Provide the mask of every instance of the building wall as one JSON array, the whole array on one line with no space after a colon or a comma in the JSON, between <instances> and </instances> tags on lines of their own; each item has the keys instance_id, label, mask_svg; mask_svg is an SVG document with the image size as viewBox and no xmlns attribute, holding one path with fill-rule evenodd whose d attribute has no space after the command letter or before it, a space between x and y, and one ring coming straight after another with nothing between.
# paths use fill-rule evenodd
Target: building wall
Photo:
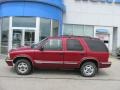
<instances>
[{"instance_id":1,"label":"building wall","mask_svg":"<svg viewBox=\"0 0 120 90\"><path fill-rule=\"evenodd\" d=\"M94 25L94 28L100 27L109 28L110 32L110 48L109 46L110 51L112 51L113 39L113 27L117 27L118 28L117 32L118 32L117 40L116 45L117 43L117 47L120 46L120 38L119 40L120 36L120 4L111 3L103 2L105 3L99 2L84 1L80 0L64 0L64 3L66 7L66 13L64 15L63 23L68 24L73 24L90 25Z\"/></svg>"},{"instance_id":2,"label":"building wall","mask_svg":"<svg viewBox=\"0 0 120 90\"><path fill-rule=\"evenodd\" d=\"M105 3L85 2L81 0L82 1L68 0L64 0L64 1L66 8L66 14L64 16L64 23L79 24L94 25L109 26L116 26L116 27L120 26L120 20L119 22L120 16L120 4L111 4Z\"/></svg>"}]
</instances>

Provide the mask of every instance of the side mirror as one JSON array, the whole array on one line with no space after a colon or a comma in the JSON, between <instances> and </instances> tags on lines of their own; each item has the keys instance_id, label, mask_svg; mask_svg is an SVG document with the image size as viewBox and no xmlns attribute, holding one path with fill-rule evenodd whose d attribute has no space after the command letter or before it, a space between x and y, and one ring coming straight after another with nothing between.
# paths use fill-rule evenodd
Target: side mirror
<instances>
[{"instance_id":1,"label":"side mirror","mask_svg":"<svg viewBox=\"0 0 120 90\"><path fill-rule=\"evenodd\" d=\"M31 46L31 48L34 48L36 45L34 42Z\"/></svg>"},{"instance_id":2,"label":"side mirror","mask_svg":"<svg viewBox=\"0 0 120 90\"><path fill-rule=\"evenodd\" d=\"M40 47L40 51L44 51L44 48L42 47Z\"/></svg>"}]
</instances>

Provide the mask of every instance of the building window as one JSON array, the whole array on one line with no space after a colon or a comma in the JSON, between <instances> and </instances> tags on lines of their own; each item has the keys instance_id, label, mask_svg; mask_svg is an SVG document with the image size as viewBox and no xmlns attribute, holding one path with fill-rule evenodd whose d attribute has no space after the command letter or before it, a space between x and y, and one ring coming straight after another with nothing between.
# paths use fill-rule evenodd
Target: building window
<instances>
[{"instance_id":1,"label":"building window","mask_svg":"<svg viewBox=\"0 0 120 90\"><path fill-rule=\"evenodd\" d=\"M80 25L73 25L73 35L78 36L83 36L84 34L84 26Z\"/></svg>"},{"instance_id":2,"label":"building window","mask_svg":"<svg viewBox=\"0 0 120 90\"><path fill-rule=\"evenodd\" d=\"M67 24L64 25L63 35L73 35L73 25Z\"/></svg>"},{"instance_id":3,"label":"building window","mask_svg":"<svg viewBox=\"0 0 120 90\"><path fill-rule=\"evenodd\" d=\"M88 25L84 26L84 34L85 36L89 36L93 37L94 35L94 27L92 26L86 26Z\"/></svg>"},{"instance_id":4,"label":"building window","mask_svg":"<svg viewBox=\"0 0 120 90\"><path fill-rule=\"evenodd\" d=\"M13 17L13 21L12 26L15 27L36 27L36 18L34 17Z\"/></svg>"},{"instance_id":5,"label":"building window","mask_svg":"<svg viewBox=\"0 0 120 90\"><path fill-rule=\"evenodd\" d=\"M40 37L39 35L39 40L42 40L47 37L50 36L51 30L51 21L52 20L48 19L41 18L40 21L40 35L39 33Z\"/></svg>"},{"instance_id":6,"label":"building window","mask_svg":"<svg viewBox=\"0 0 120 90\"><path fill-rule=\"evenodd\" d=\"M9 34L8 36L9 30L9 18L8 17L4 17L2 20L2 23L1 30L2 28L1 33L1 52L2 54L6 54L8 51L8 38Z\"/></svg>"},{"instance_id":7,"label":"building window","mask_svg":"<svg viewBox=\"0 0 120 90\"><path fill-rule=\"evenodd\" d=\"M94 27L93 26L83 25L75 25L69 24L65 24L64 27L63 31L63 35L69 35L82 36L92 36L93 38L94 34Z\"/></svg>"},{"instance_id":8,"label":"building window","mask_svg":"<svg viewBox=\"0 0 120 90\"><path fill-rule=\"evenodd\" d=\"M52 36L58 36L59 28L59 22L55 20L52 20Z\"/></svg>"}]
</instances>

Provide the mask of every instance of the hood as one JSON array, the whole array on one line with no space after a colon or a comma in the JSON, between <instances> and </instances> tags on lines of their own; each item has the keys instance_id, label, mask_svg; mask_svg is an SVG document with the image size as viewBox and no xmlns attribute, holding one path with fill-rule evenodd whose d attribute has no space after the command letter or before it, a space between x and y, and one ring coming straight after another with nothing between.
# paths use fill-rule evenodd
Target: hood
<instances>
[{"instance_id":1,"label":"hood","mask_svg":"<svg viewBox=\"0 0 120 90\"><path fill-rule=\"evenodd\" d=\"M30 50L32 48L29 46L24 46L14 49L12 49L8 52L16 51L25 50Z\"/></svg>"}]
</instances>

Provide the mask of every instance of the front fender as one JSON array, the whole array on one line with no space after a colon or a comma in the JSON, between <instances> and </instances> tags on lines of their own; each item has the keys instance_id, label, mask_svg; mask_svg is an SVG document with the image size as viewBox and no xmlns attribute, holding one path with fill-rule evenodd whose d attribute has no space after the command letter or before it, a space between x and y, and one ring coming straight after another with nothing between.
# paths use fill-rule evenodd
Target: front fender
<instances>
[{"instance_id":1,"label":"front fender","mask_svg":"<svg viewBox=\"0 0 120 90\"><path fill-rule=\"evenodd\" d=\"M35 63L32 57L28 55L24 54L19 54L21 55L17 55L13 58L13 62L14 64L18 57L19 58L25 58L29 60L30 60L30 61L32 64L33 66Z\"/></svg>"}]
</instances>

